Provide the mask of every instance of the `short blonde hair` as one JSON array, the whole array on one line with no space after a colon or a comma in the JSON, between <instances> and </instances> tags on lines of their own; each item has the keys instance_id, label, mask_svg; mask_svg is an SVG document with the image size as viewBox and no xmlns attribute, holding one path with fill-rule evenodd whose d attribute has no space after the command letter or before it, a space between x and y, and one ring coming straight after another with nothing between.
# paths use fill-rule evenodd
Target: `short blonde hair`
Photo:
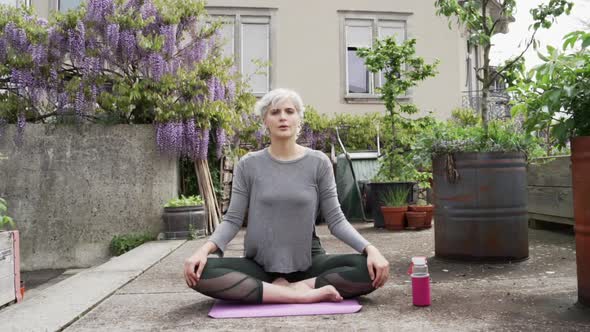
<instances>
[{"instance_id":1,"label":"short blonde hair","mask_svg":"<svg viewBox=\"0 0 590 332\"><path fill-rule=\"evenodd\" d=\"M256 102L255 107L255 112L260 115L262 121L264 119L266 114L270 107L274 106L287 99L289 99L294 105L302 121L304 117L304 111L305 111L302 99L298 93L289 89L279 88L270 91L263 96L260 100Z\"/></svg>"}]
</instances>

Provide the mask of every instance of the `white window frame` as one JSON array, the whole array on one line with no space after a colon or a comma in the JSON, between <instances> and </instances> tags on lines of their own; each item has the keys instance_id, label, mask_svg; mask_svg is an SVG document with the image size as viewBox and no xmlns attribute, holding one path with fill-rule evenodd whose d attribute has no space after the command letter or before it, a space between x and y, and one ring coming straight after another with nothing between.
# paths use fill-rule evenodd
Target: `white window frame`
<instances>
[{"instance_id":1,"label":"white window frame","mask_svg":"<svg viewBox=\"0 0 590 332\"><path fill-rule=\"evenodd\" d=\"M378 12L358 11L338 10L340 21L340 49L341 79L341 94L347 103L367 103L384 104L380 97L382 95L376 92L376 83L381 81L381 73L369 73L369 93L348 93L348 47L346 30L348 21L355 20L363 20L371 22L372 39L370 43L374 44L375 40L379 37L379 32L380 22L395 22L403 25L404 29L404 41L410 38L408 31L408 20L412 13L398 12ZM398 98L402 100L407 100L411 98L411 93L409 92L404 96Z\"/></svg>"},{"instance_id":2,"label":"white window frame","mask_svg":"<svg viewBox=\"0 0 590 332\"><path fill-rule=\"evenodd\" d=\"M267 56L270 63L266 68L267 78L267 91L253 91L252 93L259 98L272 89L274 81L275 73L274 59L276 59L276 39L276 29L275 24L276 18L276 8L255 8L233 7L211 7L207 6L206 8L210 16L214 18L220 18L234 23L233 38L233 46L234 62L239 73L243 73L244 65L242 62L243 48L243 42L242 23L257 24L269 24L269 29L268 52Z\"/></svg>"},{"instance_id":3,"label":"white window frame","mask_svg":"<svg viewBox=\"0 0 590 332\"><path fill-rule=\"evenodd\" d=\"M32 6L31 5L31 0L13 0L15 4L13 5L17 6L21 6L23 4L27 6L28 7Z\"/></svg>"},{"instance_id":4,"label":"white window frame","mask_svg":"<svg viewBox=\"0 0 590 332\"><path fill-rule=\"evenodd\" d=\"M63 11L60 10L61 0L52 0L55 1L55 7L54 7L56 11L61 12ZM78 5L81 5L84 0L80 0L80 4Z\"/></svg>"}]
</instances>

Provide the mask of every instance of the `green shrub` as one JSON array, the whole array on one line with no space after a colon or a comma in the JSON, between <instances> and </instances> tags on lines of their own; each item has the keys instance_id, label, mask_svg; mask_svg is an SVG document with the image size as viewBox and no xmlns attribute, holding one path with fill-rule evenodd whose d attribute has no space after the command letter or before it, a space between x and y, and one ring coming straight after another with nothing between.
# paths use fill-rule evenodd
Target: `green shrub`
<instances>
[{"instance_id":1,"label":"green shrub","mask_svg":"<svg viewBox=\"0 0 590 332\"><path fill-rule=\"evenodd\" d=\"M4 229L6 226L15 227L15 225L11 217L7 216L6 213L7 209L7 205L6 201L2 198L0 198L0 230Z\"/></svg>"},{"instance_id":2,"label":"green shrub","mask_svg":"<svg viewBox=\"0 0 590 332\"><path fill-rule=\"evenodd\" d=\"M409 189L401 188L396 188L382 194L380 201L382 206L393 207L400 207L408 205L407 200L408 195L410 191Z\"/></svg>"},{"instance_id":3,"label":"green shrub","mask_svg":"<svg viewBox=\"0 0 590 332\"><path fill-rule=\"evenodd\" d=\"M185 197L184 195L180 195L182 196L178 198L174 198L168 201L165 205L165 207L175 207L194 206L203 205L204 202L200 195L196 195Z\"/></svg>"},{"instance_id":4,"label":"green shrub","mask_svg":"<svg viewBox=\"0 0 590 332\"><path fill-rule=\"evenodd\" d=\"M113 255L118 256L123 254L141 245L146 242L155 240L156 237L148 233L144 233L140 234L129 234L117 235L112 238L110 245L110 250Z\"/></svg>"},{"instance_id":5,"label":"green shrub","mask_svg":"<svg viewBox=\"0 0 590 332\"><path fill-rule=\"evenodd\" d=\"M457 108L452 111L452 121L456 122L458 125L465 126L473 126L479 123L480 119L476 111L470 108Z\"/></svg>"}]
</instances>

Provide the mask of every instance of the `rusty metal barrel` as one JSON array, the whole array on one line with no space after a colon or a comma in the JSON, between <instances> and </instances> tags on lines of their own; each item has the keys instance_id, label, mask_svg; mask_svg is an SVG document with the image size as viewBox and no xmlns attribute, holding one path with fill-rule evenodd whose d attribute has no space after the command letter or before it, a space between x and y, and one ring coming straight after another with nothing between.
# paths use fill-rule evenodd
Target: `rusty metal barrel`
<instances>
[{"instance_id":1,"label":"rusty metal barrel","mask_svg":"<svg viewBox=\"0 0 590 332\"><path fill-rule=\"evenodd\" d=\"M578 302L590 307L590 208L588 204L590 200L590 136L582 136L572 139L572 178L574 206L575 232L576 250L578 289Z\"/></svg>"},{"instance_id":2,"label":"rusty metal barrel","mask_svg":"<svg viewBox=\"0 0 590 332\"><path fill-rule=\"evenodd\" d=\"M528 243L527 181L525 156L521 153L495 152L492 153L457 153L433 157L434 194L435 214L434 220L435 232L435 255L441 258L474 261L495 262L519 261L529 258Z\"/></svg>"}]
</instances>

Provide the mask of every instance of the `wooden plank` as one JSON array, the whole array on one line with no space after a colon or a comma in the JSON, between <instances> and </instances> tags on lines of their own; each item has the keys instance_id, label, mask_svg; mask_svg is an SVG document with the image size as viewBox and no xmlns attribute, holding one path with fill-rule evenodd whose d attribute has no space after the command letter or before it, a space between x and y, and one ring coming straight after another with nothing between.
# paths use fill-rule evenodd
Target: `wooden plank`
<instances>
[{"instance_id":1,"label":"wooden plank","mask_svg":"<svg viewBox=\"0 0 590 332\"><path fill-rule=\"evenodd\" d=\"M569 218L573 218L573 195L572 188L548 187L538 187L528 186L528 209L529 213L534 213L559 217Z\"/></svg>"},{"instance_id":2,"label":"wooden plank","mask_svg":"<svg viewBox=\"0 0 590 332\"><path fill-rule=\"evenodd\" d=\"M566 218L541 214L529 213L529 224L531 228L542 228L542 225L537 225L539 224L534 222L539 220L554 223L565 224L570 225L574 225L575 222L573 218Z\"/></svg>"},{"instance_id":3,"label":"wooden plank","mask_svg":"<svg viewBox=\"0 0 590 332\"><path fill-rule=\"evenodd\" d=\"M527 180L529 186L540 186L563 187L572 187L571 168L571 163L570 156L560 156L562 157L546 158L541 158L533 160L529 165L527 171Z\"/></svg>"}]
</instances>

